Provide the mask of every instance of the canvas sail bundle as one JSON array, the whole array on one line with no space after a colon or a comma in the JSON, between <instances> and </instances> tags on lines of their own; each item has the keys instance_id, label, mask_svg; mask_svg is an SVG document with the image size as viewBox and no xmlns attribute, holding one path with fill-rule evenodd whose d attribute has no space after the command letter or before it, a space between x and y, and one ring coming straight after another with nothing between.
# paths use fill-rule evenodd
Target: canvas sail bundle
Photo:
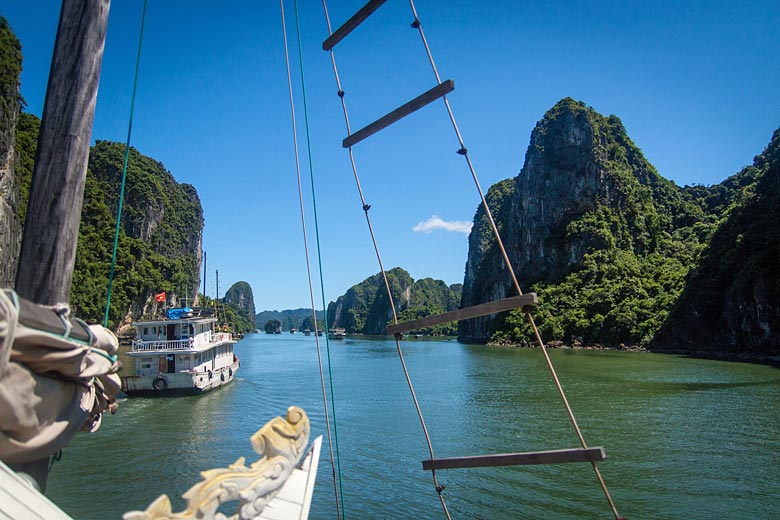
<instances>
[{"instance_id":1,"label":"canvas sail bundle","mask_svg":"<svg viewBox=\"0 0 780 520\"><path fill-rule=\"evenodd\" d=\"M107 411L113 413L117 410L116 395L121 388L117 362L118 340L112 332L99 325L86 325L83 321L70 318L67 305L51 307L34 304L18 297L14 291L0 289L0 460L13 464L29 462L46 458L65 446L78 431L95 431L100 425L102 414Z\"/></svg>"}]
</instances>

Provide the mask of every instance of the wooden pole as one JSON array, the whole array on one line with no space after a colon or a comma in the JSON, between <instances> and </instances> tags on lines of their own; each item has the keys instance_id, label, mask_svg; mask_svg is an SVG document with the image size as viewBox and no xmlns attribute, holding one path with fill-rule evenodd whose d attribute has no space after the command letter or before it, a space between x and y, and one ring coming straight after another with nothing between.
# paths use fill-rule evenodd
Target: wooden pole
<instances>
[{"instance_id":1,"label":"wooden pole","mask_svg":"<svg viewBox=\"0 0 780 520\"><path fill-rule=\"evenodd\" d=\"M19 295L36 303L50 305L69 301L71 287L96 98L104 47L110 0L63 0L47 89L16 280L16 290ZM48 457L40 460L12 466L14 470L29 473L38 483L41 491L45 491L48 474Z\"/></svg>"},{"instance_id":2,"label":"wooden pole","mask_svg":"<svg viewBox=\"0 0 780 520\"><path fill-rule=\"evenodd\" d=\"M110 0L63 0L50 72L43 114L16 280L16 290L20 296L37 303L50 305L69 301L70 296L94 113L104 47Z\"/></svg>"}]
</instances>

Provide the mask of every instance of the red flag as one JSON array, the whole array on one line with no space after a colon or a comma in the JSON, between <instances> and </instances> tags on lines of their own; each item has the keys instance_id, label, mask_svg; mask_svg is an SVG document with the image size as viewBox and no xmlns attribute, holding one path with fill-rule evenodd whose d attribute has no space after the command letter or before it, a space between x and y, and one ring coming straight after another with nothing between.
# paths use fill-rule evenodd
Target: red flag
<instances>
[{"instance_id":1,"label":"red flag","mask_svg":"<svg viewBox=\"0 0 780 520\"><path fill-rule=\"evenodd\" d=\"M166 299L166 293L164 292L160 293L155 295L155 301L158 302L164 302Z\"/></svg>"}]
</instances>

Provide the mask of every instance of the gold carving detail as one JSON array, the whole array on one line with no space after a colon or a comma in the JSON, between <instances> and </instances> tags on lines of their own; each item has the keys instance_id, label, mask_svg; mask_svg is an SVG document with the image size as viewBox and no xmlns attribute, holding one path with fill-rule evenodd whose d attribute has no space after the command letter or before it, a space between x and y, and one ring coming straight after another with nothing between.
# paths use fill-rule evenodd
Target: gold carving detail
<instances>
[{"instance_id":1,"label":"gold carving detail","mask_svg":"<svg viewBox=\"0 0 780 520\"><path fill-rule=\"evenodd\" d=\"M162 494L144 511L131 511L123 515L123 520L249 520L257 518L265 506L278 492L304 454L310 432L309 420L304 410L295 406L288 408L286 418L275 417L250 438L253 449L262 457L248 467L245 466L245 458L241 457L227 468L212 469L201 472L202 480L181 496L188 502L185 510L173 513L169 496ZM238 501L236 513L228 517L216 511L225 503Z\"/></svg>"}]
</instances>

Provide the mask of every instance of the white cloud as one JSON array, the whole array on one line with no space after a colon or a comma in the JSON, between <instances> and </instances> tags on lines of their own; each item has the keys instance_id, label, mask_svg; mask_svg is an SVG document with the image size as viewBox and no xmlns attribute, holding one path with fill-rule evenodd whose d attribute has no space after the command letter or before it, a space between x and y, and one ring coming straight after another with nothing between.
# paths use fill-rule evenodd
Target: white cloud
<instances>
[{"instance_id":1,"label":"white cloud","mask_svg":"<svg viewBox=\"0 0 780 520\"><path fill-rule=\"evenodd\" d=\"M415 232L420 232L428 234L432 233L436 229L451 232L456 232L468 234L471 230L472 224L471 222L463 221L445 221L437 215L434 215L426 220L420 222L411 229Z\"/></svg>"}]
</instances>

